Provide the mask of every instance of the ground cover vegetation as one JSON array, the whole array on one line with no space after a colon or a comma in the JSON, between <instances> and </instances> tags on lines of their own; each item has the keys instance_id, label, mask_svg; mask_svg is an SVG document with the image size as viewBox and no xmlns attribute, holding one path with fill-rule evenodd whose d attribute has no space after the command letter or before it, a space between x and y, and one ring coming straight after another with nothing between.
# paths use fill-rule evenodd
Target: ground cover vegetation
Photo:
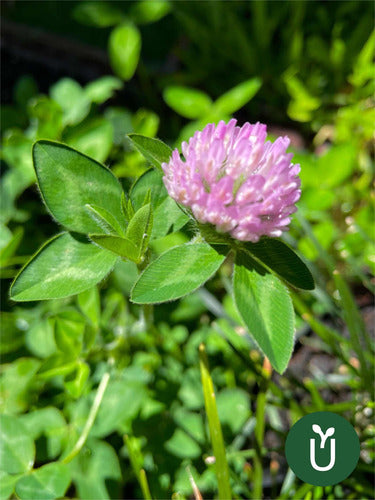
<instances>
[{"instance_id":1,"label":"ground cover vegetation","mask_svg":"<svg viewBox=\"0 0 375 500\"><path fill-rule=\"evenodd\" d=\"M373 498L374 413L374 228L373 162L374 158L374 56L373 5L369 2L29 2L3 2L4 64L0 200L1 329L0 412L0 497L25 499L82 498L261 498L300 499ZM279 238L244 239L203 223L162 182L174 148L210 123L229 122L235 116L239 127L246 122L267 124L269 138L289 135L293 164L300 164L301 195L288 230ZM320 487L302 483L288 467L283 449L290 426L305 414L329 410L345 417L356 429L361 445L360 461L352 475L336 486Z\"/></svg>"}]
</instances>

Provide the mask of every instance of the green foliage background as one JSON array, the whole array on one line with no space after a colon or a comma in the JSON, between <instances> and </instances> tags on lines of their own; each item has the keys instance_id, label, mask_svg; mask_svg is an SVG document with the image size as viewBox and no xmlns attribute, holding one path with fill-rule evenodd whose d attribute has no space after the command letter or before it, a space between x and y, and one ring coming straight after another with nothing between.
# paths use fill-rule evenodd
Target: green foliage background
<instances>
[{"instance_id":1,"label":"green foliage background","mask_svg":"<svg viewBox=\"0 0 375 500\"><path fill-rule=\"evenodd\" d=\"M373 7L372 2L30 2L3 3L4 29L11 34L24 25L24 39L38 31L75 44L78 52L88 45L105 65L96 67L96 79L68 62L75 55L71 45L66 49L67 65L57 69L47 56L44 71L32 61L16 68L17 82L8 70L1 113L2 151L0 254L2 284L0 402L0 497L37 498L192 498L195 484L205 498L225 495L225 468L228 461L230 487L234 498L373 498L372 475L374 454L373 339L368 331L373 324L374 219L373 204L374 54ZM149 188L156 185L151 173L143 177L150 165L125 135L135 134L161 138L173 147L205 124L234 116L241 122L267 122L271 136L290 134L296 162L301 162L302 198L290 232L284 238L310 264L317 286L313 292L291 291L296 316L296 341L289 368L282 376L272 372L248 334L233 301L230 283L233 265L228 259L211 281L188 297L155 307L153 326L148 326L147 309L128 301L138 273L135 262L105 257L92 266L105 277L114 264L114 271L100 284L73 297L39 302L15 303L8 298L9 285L20 268L57 229L39 198L32 161L32 144L39 139L61 141L109 167L127 192L132 187L134 209L140 208ZM287 467L283 450L288 429L301 415L320 410L337 412L354 424L361 441L361 457L356 471L340 485L322 488L301 483ZM154 190L150 201L156 209L151 250L157 255L191 239L191 227L177 217L174 206ZM215 406L202 391L213 383L226 454L212 435L216 424ZM58 206L53 218L80 233L79 221L90 221L95 233L98 226L87 213L62 222ZM210 366L197 352L203 342ZM63 173L53 169L58 192ZM91 213L97 214L98 200L92 200ZM82 448L74 452L80 436L85 437ZM212 454L221 457L217 469L212 462ZM53 241L54 245L70 237L68 233ZM101 389L103 398L93 414Z\"/></svg>"}]
</instances>

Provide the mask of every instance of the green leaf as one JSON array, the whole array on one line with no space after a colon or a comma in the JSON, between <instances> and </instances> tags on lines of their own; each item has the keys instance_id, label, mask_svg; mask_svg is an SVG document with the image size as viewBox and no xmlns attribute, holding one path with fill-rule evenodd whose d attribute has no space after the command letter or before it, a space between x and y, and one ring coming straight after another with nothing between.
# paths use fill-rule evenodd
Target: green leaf
<instances>
[{"instance_id":1,"label":"green leaf","mask_svg":"<svg viewBox=\"0 0 375 500\"><path fill-rule=\"evenodd\" d=\"M315 287L313 278L308 268L292 249L280 240L271 238L261 240L256 243L248 243L244 244L244 248L274 272L276 272L279 276L292 285L300 289L311 290Z\"/></svg>"},{"instance_id":2,"label":"green leaf","mask_svg":"<svg viewBox=\"0 0 375 500\"><path fill-rule=\"evenodd\" d=\"M15 489L18 496L21 500L52 500L63 497L70 483L70 474L68 466L58 462L50 463L34 470L31 474L23 476L17 483Z\"/></svg>"},{"instance_id":3,"label":"green leaf","mask_svg":"<svg viewBox=\"0 0 375 500\"><path fill-rule=\"evenodd\" d=\"M198 443L184 431L180 429L177 429L169 440L165 442L165 449L170 453L182 459L196 459L202 455L202 451Z\"/></svg>"},{"instance_id":4,"label":"green leaf","mask_svg":"<svg viewBox=\"0 0 375 500\"><path fill-rule=\"evenodd\" d=\"M51 97L61 108L63 112L63 125L75 125L81 122L88 114L90 110L91 104L80 84L69 78L63 78L51 87L50 93Z\"/></svg>"},{"instance_id":5,"label":"green leaf","mask_svg":"<svg viewBox=\"0 0 375 500\"><path fill-rule=\"evenodd\" d=\"M29 471L33 466L35 455L35 450L34 443L27 429L17 417L8 415L0 415L0 466L1 470L13 474L23 473Z\"/></svg>"},{"instance_id":6,"label":"green leaf","mask_svg":"<svg viewBox=\"0 0 375 500\"><path fill-rule=\"evenodd\" d=\"M24 343L24 338L25 334L17 314L3 311L1 313L0 343L0 351L2 355L15 351L21 347Z\"/></svg>"},{"instance_id":7,"label":"green leaf","mask_svg":"<svg viewBox=\"0 0 375 500\"><path fill-rule=\"evenodd\" d=\"M131 300L136 303L159 303L177 299L192 292L204 284L218 269L224 260L226 248L216 249L204 243L198 243L196 244L188 244L173 248L162 255L148 266L139 278L134 287L131 294Z\"/></svg>"},{"instance_id":8,"label":"green leaf","mask_svg":"<svg viewBox=\"0 0 375 500\"><path fill-rule=\"evenodd\" d=\"M85 154L99 162L102 162L106 160L111 150L113 142L113 128L111 123L107 120L103 118L94 118L79 125L65 135L65 141L68 145L84 154Z\"/></svg>"},{"instance_id":9,"label":"green leaf","mask_svg":"<svg viewBox=\"0 0 375 500\"><path fill-rule=\"evenodd\" d=\"M0 250L4 249L12 239L12 231L5 225L1 223L0 224Z\"/></svg>"},{"instance_id":10,"label":"green leaf","mask_svg":"<svg viewBox=\"0 0 375 500\"><path fill-rule=\"evenodd\" d=\"M79 398L81 395L85 386L87 380L90 374L90 369L88 365L84 362L79 362L73 375L69 375L64 382L64 386L68 393L75 399Z\"/></svg>"},{"instance_id":11,"label":"green leaf","mask_svg":"<svg viewBox=\"0 0 375 500\"><path fill-rule=\"evenodd\" d=\"M373 30L371 34L356 58L353 68L353 74L349 76L349 82L353 85L357 87L363 87L368 80L373 80L373 78L375 67L374 63L375 47L375 30Z\"/></svg>"},{"instance_id":12,"label":"green leaf","mask_svg":"<svg viewBox=\"0 0 375 500\"><path fill-rule=\"evenodd\" d=\"M102 232L100 226L90 217L85 206L87 204L93 205L103 208L121 223L123 216L121 210L121 197L122 189L116 177L103 165L63 144L42 140L35 143L33 150L34 165L43 199L46 205L56 220L70 230L87 234L91 232Z\"/></svg>"},{"instance_id":13,"label":"green leaf","mask_svg":"<svg viewBox=\"0 0 375 500\"><path fill-rule=\"evenodd\" d=\"M109 212L105 208L94 205L87 204L86 208L89 214L93 219L102 229L106 233L116 233L121 235L125 234L124 233L123 229L115 217Z\"/></svg>"},{"instance_id":14,"label":"green leaf","mask_svg":"<svg viewBox=\"0 0 375 500\"><path fill-rule=\"evenodd\" d=\"M32 165L31 153L33 141L21 131L17 129L12 129L5 132L2 142L1 157L9 166L16 170L17 174L17 177L19 177L26 178L28 182L32 182L35 177ZM21 180L18 178L18 183Z\"/></svg>"},{"instance_id":15,"label":"green leaf","mask_svg":"<svg viewBox=\"0 0 375 500\"><path fill-rule=\"evenodd\" d=\"M38 372L38 376L43 379L47 380L59 376L65 376L73 372L76 368L78 363L76 359L72 359L70 356L63 353L59 353L48 358L41 366Z\"/></svg>"},{"instance_id":16,"label":"green leaf","mask_svg":"<svg viewBox=\"0 0 375 500\"><path fill-rule=\"evenodd\" d=\"M28 107L28 113L36 130L36 138L55 139L60 136L63 128L63 112L61 107L58 103L44 95L43 95L32 98L29 102Z\"/></svg>"},{"instance_id":17,"label":"green leaf","mask_svg":"<svg viewBox=\"0 0 375 500\"><path fill-rule=\"evenodd\" d=\"M202 414L189 411L182 406L176 408L173 412L173 417L178 427L179 427L186 431L194 440L200 444L204 444L206 441L206 436L204 419ZM187 334L184 327L182 327L182 331Z\"/></svg>"},{"instance_id":18,"label":"green leaf","mask_svg":"<svg viewBox=\"0 0 375 500\"><path fill-rule=\"evenodd\" d=\"M157 208L154 213L154 222L152 234L152 238L160 238L166 235L173 225L173 231L177 231L185 225L190 219L187 215L185 215L181 209L173 199L168 196Z\"/></svg>"},{"instance_id":19,"label":"green leaf","mask_svg":"<svg viewBox=\"0 0 375 500\"><path fill-rule=\"evenodd\" d=\"M90 288L103 279L112 270L118 257L107 251L102 250L89 242L81 240L68 233L61 233L45 243L20 272L13 283L10 291L12 300L23 301L42 300L65 297L79 293Z\"/></svg>"},{"instance_id":20,"label":"green leaf","mask_svg":"<svg viewBox=\"0 0 375 500\"><path fill-rule=\"evenodd\" d=\"M53 320L50 318L44 318L32 324L26 333L25 339L25 343L30 352L36 357L47 358L56 352L56 346L53 328Z\"/></svg>"},{"instance_id":21,"label":"green leaf","mask_svg":"<svg viewBox=\"0 0 375 500\"><path fill-rule=\"evenodd\" d=\"M250 101L259 90L262 84L262 80L256 77L246 81L236 86L230 90L225 93L216 100L214 104L214 108L215 112L222 114L226 114L230 115L241 108Z\"/></svg>"},{"instance_id":22,"label":"green leaf","mask_svg":"<svg viewBox=\"0 0 375 500\"><path fill-rule=\"evenodd\" d=\"M156 134L159 127L160 120L159 116L155 113L146 109L140 108L132 117L133 131L138 134L149 137L155 137Z\"/></svg>"},{"instance_id":23,"label":"green leaf","mask_svg":"<svg viewBox=\"0 0 375 500\"><path fill-rule=\"evenodd\" d=\"M123 146L126 140L126 135L133 131L132 120L132 114L127 110L123 108L109 107L104 111L104 117L111 123L114 133L114 137L113 141L115 145Z\"/></svg>"},{"instance_id":24,"label":"green leaf","mask_svg":"<svg viewBox=\"0 0 375 500\"><path fill-rule=\"evenodd\" d=\"M114 450L108 443L98 440L90 439L86 445L88 453L81 453L71 462L70 466L72 473L72 478L77 489L77 497L88 500L107 500L111 497L107 489L105 479L121 480L121 470L119 464L118 458Z\"/></svg>"},{"instance_id":25,"label":"green leaf","mask_svg":"<svg viewBox=\"0 0 375 500\"><path fill-rule=\"evenodd\" d=\"M126 198L126 196L124 192L122 194L121 200L121 204L122 212L124 215L126 221L129 222L134 215L135 211L131 200Z\"/></svg>"},{"instance_id":26,"label":"green leaf","mask_svg":"<svg viewBox=\"0 0 375 500\"><path fill-rule=\"evenodd\" d=\"M136 24L146 24L158 21L170 12L171 8L171 4L166 0L155 0L151 2L148 0L141 0L132 5L130 12L132 18Z\"/></svg>"},{"instance_id":27,"label":"green leaf","mask_svg":"<svg viewBox=\"0 0 375 500\"><path fill-rule=\"evenodd\" d=\"M302 82L297 77L286 72L284 75L284 81L288 91L292 99L289 104L287 111L288 115L294 120L302 122L306 122L311 120L314 111L320 107L321 103L320 99L312 95Z\"/></svg>"},{"instance_id":28,"label":"green leaf","mask_svg":"<svg viewBox=\"0 0 375 500\"><path fill-rule=\"evenodd\" d=\"M175 111L182 116L189 119L197 119L202 117L209 112L212 105L212 99L205 93L197 89L181 86L168 86L163 93L163 97L166 103Z\"/></svg>"},{"instance_id":29,"label":"green leaf","mask_svg":"<svg viewBox=\"0 0 375 500\"><path fill-rule=\"evenodd\" d=\"M11 238L7 243L0 251L0 267L7 266L20 244L23 237L24 231L22 227L17 227L14 232Z\"/></svg>"},{"instance_id":30,"label":"green leaf","mask_svg":"<svg viewBox=\"0 0 375 500\"><path fill-rule=\"evenodd\" d=\"M64 353L69 357L78 357L82 349L83 340L83 336L85 328L85 321L83 316L74 309L69 309L56 315L55 320L55 338L56 344L60 351Z\"/></svg>"},{"instance_id":31,"label":"green leaf","mask_svg":"<svg viewBox=\"0 0 375 500\"><path fill-rule=\"evenodd\" d=\"M206 242L213 244L226 244L232 246L234 242L232 237L227 233L218 233L214 225L207 223L196 223L200 233Z\"/></svg>"},{"instance_id":32,"label":"green leaf","mask_svg":"<svg viewBox=\"0 0 375 500\"><path fill-rule=\"evenodd\" d=\"M141 382L128 380L114 380L109 383L95 421L91 435L97 437L104 437L117 430L121 430L125 423L130 423L136 416L144 404L148 396L145 385ZM126 370L122 374L126 376Z\"/></svg>"},{"instance_id":33,"label":"green leaf","mask_svg":"<svg viewBox=\"0 0 375 500\"><path fill-rule=\"evenodd\" d=\"M32 405L32 401L35 396L36 387L36 373L40 366L40 362L34 358L19 358L10 363L3 365L0 377L0 391L1 395L0 402L0 413L13 415L17 413L25 412Z\"/></svg>"},{"instance_id":34,"label":"green leaf","mask_svg":"<svg viewBox=\"0 0 375 500\"><path fill-rule=\"evenodd\" d=\"M132 242L134 246L138 249L138 256L140 257L143 255L147 248L151 235L153 223L153 215L152 210L151 203L147 203L136 212L130 221L126 233L126 238Z\"/></svg>"},{"instance_id":35,"label":"green leaf","mask_svg":"<svg viewBox=\"0 0 375 500\"><path fill-rule=\"evenodd\" d=\"M127 238L117 236L113 235L104 235L90 234L89 236L92 241L99 246L112 252L117 255L135 262L138 262L140 250L132 241Z\"/></svg>"},{"instance_id":36,"label":"green leaf","mask_svg":"<svg viewBox=\"0 0 375 500\"><path fill-rule=\"evenodd\" d=\"M222 425L228 425L234 436L240 432L242 427L249 418L251 414L250 407L250 401L249 394L245 391L239 388L226 388L221 390L217 397L217 406L219 418Z\"/></svg>"},{"instance_id":37,"label":"green leaf","mask_svg":"<svg viewBox=\"0 0 375 500\"><path fill-rule=\"evenodd\" d=\"M352 175L357 165L358 158L357 157L358 151L356 146L349 142L347 143L334 145L323 155L319 156L316 169L313 175L319 177L318 183L319 187L322 186L327 187L331 189L342 185L346 181L348 177Z\"/></svg>"},{"instance_id":38,"label":"green leaf","mask_svg":"<svg viewBox=\"0 0 375 500\"><path fill-rule=\"evenodd\" d=\"M122 81L115 77L110 75L106 75L86 85L84 91L89 100L97 104L102 104L113 96L116 90L122 89L124 85Z\"/></svg>"},{"instance_id":39,"label":"green leaf","mask_svg":"<svg viewBox=\"0 0 375 500\"><path fill-rule=\"evenodd\" d=\"M23 424L26 426L31 437L35 440L39 439L43 435L46 439L46 450L48 458L51 459L56 458L61 452L69 429L61 412L56 408L51 406L40 409L34 411L30 411L20 417Z\"/></svg>"},{"instance_id":40,"label":"green leaf","mask_svg":"<svg viewBox=\"0 0 375 500\"><path fill-rule=\"evenodd\" d=\"M148 192L151 191L151 203L154 210L169 196L163 182L162 175L159 170L151 168L142 174L134 183L129 193L134 209L137 210L141 207Z\"/></svg>"},{"instance_id":41,"label":"green leaf","mask_svg":"<svg viewBox=\"0 0 375 500\"><path fill-rule=\"evenodd\" d=\"M152 166L162 171L161 164L164 162L168 162L172 154L171 148L164 143L158 139L146 137L138 134L128 134L128 137L131 141L134 146L145 158Z\"/></svg>"},{"instance_id":42,"label":"green leaf","mask_svg":"<svg viewBox=\"0 0 375 500\"><path fill-rule=\"evenodd\" d=\"M124 16L122 11L111 5L110 5L108 1L88 1L79 3L73 10L73 16L75 20L85 25L103 28L112 26L122 22Z\"/></svg>"},{"instance_id":43,"label":"green leaf","mask_svg":"<svg viewBox=\"0 0 375 500\"><path fill-rule=\"evenodd\" d=\"M118 26L111 32L109 40L109 54L111 65L115 73L121 78L127 81L131 79L137 67L141 49L141 36L139 30L135 25L129 23Z\"/></svg>"},{"instance_id":44,"label":"green leaf","mask_svg":"<svg viewBox=\"0 0 375 500\"><path fill-rule=\"evenodd\" d=\"M10 475L5 472L0 470L0 500L7 500L12 494L13 493L15 484L18 480L20 476L18 475Z\"/></svg>"},{"instance_id":45,"label":"green leaf","mask_svg":"<svg viewBox=\"0 0 375 500\"><path fill-rule=\"evenodd\" d=\"M286 369L293 350L294 328L294 313L291 299L287 289L277 277L271 274L255 262L249 261L249 257L239 254L235 265L233 286L236 305L241 316L250 333L276 370L281 373Z\"/></svg>"},{"instance_id":46,"label":"green leaf","mask_svg":"<svg viewBox=\"0 0 375 500\"><path fill-rule=\"evenodd\" d=\"M77 297L78 306L82 312L90 321L95 327L99 327L100 315L101 311L100 306L100 295L97 287L95 286L79 294Z\"/></svg>"},{"instance_id":47,"label":"green leaf","mask_svg":"<svg viewBox=\"0 0 375 500\"><path fill-rule=\"evenodd\" d=\"M67 426L65 420L61 412L56 408L51 406L45 408L39 409L28 413L21 416L21 420L26 427L33 439L37 439L45 432Z\"/></svg>"}]
</instances>

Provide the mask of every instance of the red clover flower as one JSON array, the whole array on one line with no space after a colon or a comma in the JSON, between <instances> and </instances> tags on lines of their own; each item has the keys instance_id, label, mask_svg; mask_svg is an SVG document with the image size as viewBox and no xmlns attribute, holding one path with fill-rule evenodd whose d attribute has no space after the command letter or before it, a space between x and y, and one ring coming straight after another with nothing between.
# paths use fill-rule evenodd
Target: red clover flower
<instances>
[{"instance_id":1,"label":"red clover flower","mask_svg":"<svg viewBox=\"0 0 375 500\"><path fill-rule=\"evenodd\" d=\"M223 120L217 125L209 124L201 131L197 131L187 142L183 142L181 147L185 162L181 157L179 151L175 149L169 162L162 164L165 186L170 196L178 203L189 208L197 221L214 225L219 233L228 233L235 239L245 241L257 242L261 236L278 237L287 230L291 219L290 215L298 209L294 206L300 197L299 165L291 163L292 153L285 153L290 141L288 137L278 137L273 143L265 141L267 136L266 125L259 123L253 125L247 122L242 127L236 126L237 121L233 119L226 124Z\"/></svg>"}]
</instances>

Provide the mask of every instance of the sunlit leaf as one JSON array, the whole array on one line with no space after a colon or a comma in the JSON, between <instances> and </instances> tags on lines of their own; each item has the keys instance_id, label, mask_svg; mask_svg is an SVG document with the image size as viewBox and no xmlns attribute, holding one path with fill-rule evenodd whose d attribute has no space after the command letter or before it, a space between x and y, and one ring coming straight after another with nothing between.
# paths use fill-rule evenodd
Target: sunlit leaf
<instances>
[{"instance_id":1,"label":"sunlit leaf","mask_svg":"<svg viewBox=\"0 0 375 500\"><path fill-rule=\"evenodd\" d=\"M259 90L262 84L261 78L253 78L236 86L222 95L215 101L214 106L215 111L220 114L231 114L238 110L250 101Z\"/></svg>"},{"instance_id":2,"label":"sunlit leaf","mask_svg":"<svg viewBox=\"0 0 375 500\"><path fill-rule=\"evenodd\" d=\"M155 169L149 169L136 180L130 191L130 196L134 209L137 210L141 207L148 191L151 191L151 204L155 210L168 196L167 192L162 179L162 175L160 171Z\"/></svg>"},{"instance_id":3,"label":"sunlit leaf","mask_svg":"<svg viewBox=\"0 0 375 500\"><path fill-rule=\"evenodd\" d=\"M11 497L12 494L14 490L15 485L18 480L20 476L21 475L17 475L13 474L11 475L1 470L0 471L0 500L6 500Z\"/></svg>"},{"instance_id":4,"label":"sunlit leaf","mask_svg":"<svg viewBox=\"0 0 375 500\"><path fill-rule=\"evenodd\" d=\"M53 328L53 320L50 318L44 318L32 324L26 333L25 342L27 347L33 355L42 358L47 358L56 352L56 346Z\"/></svg>"},{"instance_id":5,"label":"sunlit leaf","mask_svg":"<svg viewBox=\"0 0 375 500\"><path fill-rule=\"evenodd\" d=\"M146 109L141 108L133 115L132 120L133 128L135 133L152 138L155 136L159 127L160 120L159 116L155 113Z\"/></svg>"},{"instance_id":6,"label":"sunlit leaf","mask_svg":"<svg viewBox=\"0 0 375 500\"><path fill-rule=\"evenodd\" d=\"M202 453L201 449L198 443L188 434L184 431L180 429L177 429L169 440L164 445L166 450L173 455L177 456L181 459L191 459L198 458Z\"/></svg>"},{"instance_id":7,"label":"sunlit leaf","mask_svg":"<svg viewBox=\"0 0 375 500\"><path fill-rule=\"evenodd\" d=\"M164 253L147 267L136 283L132 291L131 300L136 303L159 303L177 299L195 290L204 284L218 269L224 260L226 253L225 247L216 249L204 243L197 243L195 244L188 244L173 248Z\"/></svg>"},{"instance_id":8,"label":"sunlit leaf","mask_svg":"<svg viewBox=\"0 0 375 500\"><path fill-rule=\"evenodd\" d=\"M28 412L20 417L21 421L26 427L32 438L36 440L43 436L46 438L46 450L48 458L52 459L57 457L61 452L68 430L67 424L61 412L56 408L52 406L47 407Z\"/></svg>"},{"instance_id":9,"label":"sunlit leaf","mask_svg":"<svg viewBox=\"0 0 375 500\"><path fill-rule=\"evenodd\" d=\"M128 134L128 136L134 146L145 158L152 166L162 171L161 166L162 162L168 162L172 154L172 149L164 143L158 139L146 137L138 134Z\"/></svg>"},{"instance_id":10,"label":"sunlit leaf","mask_svg":"<svg viewBox=\"0 0 375 500\"><path fill-rule=\"evenodd\" d=\"M70 482L70 474L68 466L58 462L57 462L44 465L33 471L31 474L23 476L16 484L15 489L18 497L22 500L53 500L64 496L64 494L68 487Z\"/></svg>"},{"instance_id":11,"label":"sunlit leaf","mask_svg":"<svg viewBox=\"0 0 375 500\"><path fill-rule=\"evenodd\" d=\"M100 1L88 1L77 4L73 10L73 17L79 22L86 25L105 28L117 24L123 20L124 16L121 10L112 5L107 1Z\"/></svg>"},{"instance_id":12,"label":"sunlit leaf","mask_svg":"<svg viewBox=\"0 0 375 500\"><path fill-rule=\"evenodd\" d=\"M104 208L121 224L123 217L121 210L121 197L122 189L116 177L103 165L63 144L41 140L34 145L33 152L34 166L37 174L38 182L45 203L56 220L70 230L87 234L91 232L102 232L101 228L87 212L86 205L88 204Z\"/></svg>"},{"instance_id":13,"label":"sunlit leaf","mask_svg":"<svg viewBox=\"0 0 375 500\"><path fill-rule=\"evenodd\" d=\"M91 157L97 161L102 162L106 160L112 147L113 139L113 129L111 124L109 121L102 118L96 118L90 121L86 121L75 128L65 136L66 143L70 146Z\"/></svg>"},{"instance_id":14,"label":"sunlit leaf","mask_svg":"<svg viewBox=\"0 0 375 500\"><path fill-rule=\"evenodd\" d=\"M113 268L118 257L112 253L101 249L86 240L78 239L67 233L63 233L50 239L32 258L16 278L11 287L11 298L16 301L23 301L42 300L65 297L79 293L90 288L103 279Z\"/></svg>"},{"instance_id":15,"label":"sunlit leaf","mask_svg":"<svg viewBox=\"0 0 375 500\"><path fill-rule=\"evenodd\" d=\"M61 108L63 112L63 125L75 125L79 123L88 115L91 104L84 91L79 83L69 78L63 78L51 87L50 93L51 97Z\"/></svg>"},{"instance_id":16,"label":"sunlit leaf","mask_svg":"<svg viewBox=\"0 0 375 500\"><path fill-rule=\"evenodd\" d=\"M114 94L116 90L123 88L123 82L119 79L111 75L107 75L93 81L86 85L84 91L89 100L94 103L101 104L111 98Z\"/></svg>"},{"instance_id":17,"label":"sunlit leaf","mask_svg":"<svg viewBox=\"0 0 375 500\"><path fill-rule=\"evenodd\" d=\"M207 94L202 91L187 87L177 86L169 86L164 91L163 96L166 103L175 111L186 118L193 119L201 118L209 111L212 105L212 100Z\"/></svg>"},{"instance_id":18,"label":"sunlit leaf","mask_svg":"<svg viewBox=\"0 0 375 500\"><path fill-rule=\"evenodd\" d=\"M108 443L94 439L90 439L86 446L88 454L81 454L73 460L70 466L73 480L75 484L79 498L97 500L107 500L110 496L107 487L106 480L121 480L121 471L117 455L112 447Z\"/></svg>"},{"instance_id":19,"label":"sunlit leaf","mask_svg":"<svg viewBox=\"0 0 375 500\"><path fill-rule=\"evenodd\" d=\"M239 388L226 388L221 390L217 396L217 409L221 425L227 425L235 435L239 433L242 427L251 415L249 394L245 391Z\"/></svg>"},{"instance_id":20,"label":"sunlit leaf","mask_svg":"<svg viewBox=\"0 0 375 500\"><path fill-rule=\"evenodd\" d=\"M135 262L137 262L140 254L140 250L131 240L127 238L114 235L102 235L90 234L90 239L99 246L112 252L117 255Z\"/></svg>"},{"instance_id":21,"label":"sunlit leaf","mask_svg":"<svg viewBox=\"0 0 375 500\"><path fill-rule=\"evenodd\" d=\"M91 322L95 327L99 326L100 315L101 311L100 306L100 297L98 287L95 286L81 293L77 297L77 302L79 307L82 312Z\"/></svg>"},{"instance_id":22,"label":"sunlit leaf","mask_svg":"<svg viewBox=\"0 0 375 500\"><path fill-rule=\"evenodd\" d=\"M126 81L132 78L138 64L141 48L141 36L137 27L132 24L124 24L117 27L111 32L109 40L109 54L112 67L114 71L118 76Z\"/></svg>"},{"instance_id":23,"label":"sunlit leaf","mask_svg":"<svg viewBox=\"0 0 375 500\"><path fill-rule=\"evenodd\" d=\"M33 466L35 455L35 450L34 443L27 429L17 417L9 415L0 415L0 466L3 471L13 474L29 471Z\"/></svg>"},{"instance_id":24,"label":"sunlit leaf","mask_svg":"<svg viewBox=\"0 0 375 500\"><path fill-rule=\"evenodd\" d=\"M153 222L153 214L152 210L151 203L147 203L136 212L130 221L126 233L126 238L129 239L138 250L140 257L147 248L148 243L150 239L152 230Z\"/></svg>"},{"instance_id":25,"label":"sunlit leaf","mask_svg":"<svg viewBox=\"0 0 375 500\"><path fill-rule=\"evenodd\" d=\"M294 313L291 299L287 289L279 279L254 262L250 263L247 258L239 254L235 266L233 286L235 301L240 314L251 335L277 371L281 374L286 368L292 353L294 338Z\"/></svg>"},{"instance_id":26,"label":"sunlit leaf","mask_svg":"<svg viewBox=\"0 0 375 500\"><path fill-rule=\"evenodd\" d=\"M167 0L155 0L151 1L147 0L141 0L132 5L130 13L135 23L140 24L146 24L158 21L170 12L171 8L171 3Z\"/></svg>"}]
</instances>

